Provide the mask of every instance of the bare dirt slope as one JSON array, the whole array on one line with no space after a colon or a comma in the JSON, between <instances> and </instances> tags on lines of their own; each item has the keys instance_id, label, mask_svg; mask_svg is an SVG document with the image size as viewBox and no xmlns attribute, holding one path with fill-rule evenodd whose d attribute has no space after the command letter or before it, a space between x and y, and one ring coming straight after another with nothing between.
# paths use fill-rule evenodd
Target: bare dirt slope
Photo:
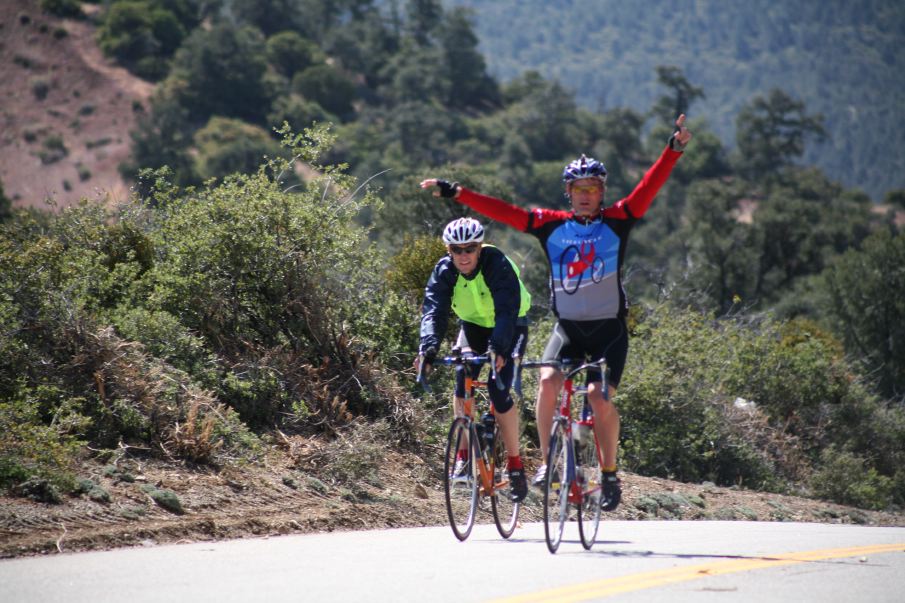
<instances>
[{"instance_id":1,"label":"bare dirt slope","mask_svg":"<svg viewBox=\"0 0 905 603\"><path fill-rule=\"evenodd\" d=\"M6 195L18 206L45 206L45 199L53 199L58 206L66 206L82 198L124 200L129 196L128 186L119 175L117 165L129 156L129 132L134 126L138 111L146 109L153 85L133 76L102 55L95 41L96 29L89 21L65 20L41 12L37 0L4 0L0 5L0 161L0 176Z\"/></svg>"},{"instance_id":2,"label":"bare dirt slope","mask_svg":"<svg viewBox=\"0 0 905 603\"><path fill-rule=\"evenodd\" d=\"M330 472L313 470L312 461L322 457L323 443L298 436L271 449L265 460L256 464L218 469L185 467L124 452L102 464L88 461L82 468L81 477L89 479L99 488L78 496L69 496L55 504L24 497L0 497L0 557L66 552L297 533L437 525L446 525L442 488L441 450L427 447L418 452L388 450L374 477L351 483L333 481ZM701 519L823 522L905 526L905 514L865 511L812 500L702 484L687 484L623 473L624 502L610 518L648 520ZM532 491L520 517L527 522L541 519L539 495ZM151 497L154 492L168 491L178 499L181 509L168 510ZM487 510L479 515L479 522L493 522Z\"/></svg>"}]
</instances>

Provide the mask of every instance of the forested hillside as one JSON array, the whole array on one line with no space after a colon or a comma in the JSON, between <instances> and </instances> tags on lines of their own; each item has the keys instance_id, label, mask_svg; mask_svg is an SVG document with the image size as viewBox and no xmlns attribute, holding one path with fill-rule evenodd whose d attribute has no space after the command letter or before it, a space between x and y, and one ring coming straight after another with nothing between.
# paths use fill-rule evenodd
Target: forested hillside
<instances>
[{"instance_id":1,"label":"forested hillside","mask_svg":"<svg viewBox=\"0 0 905 603\"><path fill-rule=\"evenodd\" d=\"M523 206L563 207L562 166L583 151L605 161L609 172L606 203L628 194L662 151L680 113L689 113L693 140L631 238L625 270L633 348L618 397L624 420L621 467L651 475L796 492L879 509L905 504L905 276L904 191L893 192L881 212L866 194L806 160L813 143L837 130L788 84L755 91L728 113L745 152L733 152L702 105L711 93L689 75L695 65L652 65L648 100L583 107L562 82L525 70L502 82L491 76L469 13L434 0L377 3L371 0L120 0L101 4L45 0L29 5L87 25L109 60L155 85L148 102L131 105L130 157L119 166L136 193L116 203L79 202L56 213L12 209L0 200L0 489L21 494L52 487L80 494L73 466L85 454L107 459L125 446L172 460L217 467L260 460L265 443L297 433L337 440L365 423L410 449L442 439L447 415L418 397L411 373L423 285L440 254L439 229L467 208L431 197L417 186L424 177L444 177ZM533 296L531 354L539 355L551 326L545 262L535 239L490 222L487 237L514 257ZM686 35L664 21L657 38L679 46ZM338 483L355 484L356 466L334 467ZM37 20L24 12L12 26L42 30Z\"/></svg>"},{"instance_id":2,"label":"forested hillside","mask_svg":"<svg viewBox=\"0 0 905 603\"><path fill-rule=\"evenodd\" d=\"M622 2L612 0L444 0L445 6L468 6L474 10L475 28L492 73L507 82L531 68L573 90L580 105L599 112L623 106L645 111L659 95L655 66L678 66L703 96L693 104L690 116L703 116L728 147L736 147L735 119L741 107L777 86L825 118L827 139L809 145L802 162L816 165L844 185L867 191L878 202L889 190L905 188L905 158L894 135L905 114L905 4L892 0L873 0L858 2L810 0L794 2L763 0L727 3L716 0Z\"/></svg>"}]
</instances>

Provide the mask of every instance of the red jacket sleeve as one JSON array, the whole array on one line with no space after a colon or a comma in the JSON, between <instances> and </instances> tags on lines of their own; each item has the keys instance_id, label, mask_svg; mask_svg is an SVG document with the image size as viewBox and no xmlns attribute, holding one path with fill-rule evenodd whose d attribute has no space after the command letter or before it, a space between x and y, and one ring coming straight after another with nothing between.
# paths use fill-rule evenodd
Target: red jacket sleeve
<instances>
[{"instance_id":1,"label":"red jacket sleeve","mask_svg":"<svg viewBox=\"0 0 905 603\"><path fill-rule=\"evenodd\" d=\"M653 200L670 175L673 168L682 153L671 149L667 146L661 155L630 194L626 197L604 210L604 215L621 218L640 218L645 214Z\"/></svg>"},{"instance_id":2,"label":"red jacket sleeve","mask_svg":"<svg viewBox=\"0 0 905 603\"><path fill-rule=\"evenodd\" d=\"M483 215L494 220L504 223L523 232L528 230L530 215L529 211L496 198L481 194L462 187L459 195L456 200Z\"/></svg>"}]
</instances>

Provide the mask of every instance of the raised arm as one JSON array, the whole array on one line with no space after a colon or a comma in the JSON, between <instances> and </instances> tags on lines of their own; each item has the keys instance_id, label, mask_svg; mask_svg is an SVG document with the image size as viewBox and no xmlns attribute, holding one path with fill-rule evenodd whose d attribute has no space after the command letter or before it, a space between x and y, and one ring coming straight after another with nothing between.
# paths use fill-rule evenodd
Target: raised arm
<instances>
[{"instance_id":1,"label":"raised arm","mask_svg":"<svg viewBox=\"0 0 905 603\"><path fill-rule=\"evenodd\" d=\"M676 121L676 130L670 138L668 143L661 155L630 194L604 211L636 218L640 218L646 213L657 194L668 179L674 166L692 137L691 133L685 125L686 116L682 113Z\"/></svg>"},{"instance_id":2,"label":"raised arm","mask_svg":"<svg viewBox=\"0 0 905 603\"><path fill-rule=\"evenodd\" d=\"M435 187L434 196L454 199L487 217L506 224L523 232L527 231L529 225L530 215L529 211L496 198L471 191L456 183L450 183L446 180L434 179L428 179L421 182L420 187L424 189Z\"/></svg>"}]
</instances>

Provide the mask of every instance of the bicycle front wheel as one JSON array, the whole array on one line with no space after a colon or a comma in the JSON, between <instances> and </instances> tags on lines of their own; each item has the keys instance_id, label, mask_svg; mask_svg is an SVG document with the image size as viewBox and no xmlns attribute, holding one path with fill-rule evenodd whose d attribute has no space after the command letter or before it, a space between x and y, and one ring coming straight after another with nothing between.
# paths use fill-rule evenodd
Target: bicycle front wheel
<instances>
[{"instance_id":1,"label":"bicycle front wheel","mask_svg":"<svg viewBox=\"0 0 905 603\"><path fill-rule=\"evenodd\" d=\"M581 503L578 508L578 519L580 536L583 547L589 551L596 540L601 512L602 482L602 474L596 442L593 432L590 428L585 436L588 441L582 441L576 446L578 466L577 473L582 492Z\"/></svg>"},{"instance_id":2,"label":"bicycle front wheel","mask_svg":"<svg viewBox=\"0 0 905 603\"><path fill-rule=\"evenodd\" d=\"M511 489L507 466L507 455L498 423L494 430L494 448L493 452L494 474L494 483L491 501L493 518L498 531L503 538L508 538L512 535L517 524L520 505L511 500Z\"/></svg>"},{"instance_id":3,"label":"bicycle front wheel","mask_svg":"<svg viewBox=\"0 0 905 603\"><path fill-rule=\"evenodd\" d=\"M565 523L568 517L569 507L569 491L570 487L568 471L569 463L569 450L570 444L563 421L556 419L551 432L544 495L544 525L546 542L548 549L551 553L556 553L562 538Z\"/></svg>"},{"instance_id":4,"label":"bicycle front wheel","mask_svg":"<svg viewBox=\"0 0 905 603\"><path fill-rule=\"evenodd\" d=\"M456 537L461 541L467 539L473 527L478 503L478 482L474 456L475 444L472 438L473 432L470 419L459 417L454 420L449 431L444 467L445 475L445 502L450 525Z\"/></svg>"}]
</instances>

